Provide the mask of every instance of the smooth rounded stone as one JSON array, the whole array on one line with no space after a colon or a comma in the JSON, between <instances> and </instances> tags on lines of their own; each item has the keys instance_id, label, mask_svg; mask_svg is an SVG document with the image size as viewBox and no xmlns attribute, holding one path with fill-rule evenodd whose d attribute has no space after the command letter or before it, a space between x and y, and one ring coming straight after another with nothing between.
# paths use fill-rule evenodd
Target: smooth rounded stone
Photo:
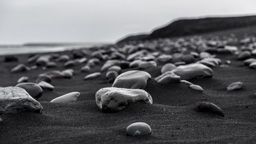
<instances>
[{"instance_id":1,"label":"smooth rounded stone","mask_svg":"<svg viewBox=\"0 0 256 144\"><path fill-rule=\"evenodd\" d=\"M133 123L129 125L126 129L126 131L127 135L132 136L142 136L151 134L151 130L152 131L150 126L146 123L142 122L135 122L137 123Z\"/></svg>"},{"instance_id":2,"label":"smooth rounded stone","mask_svg":"<svg viewBox=\"0 0 256 144\"><path fill-rule=\"evenodd\" d=\"M65 62L64 67L72 67L76 65L77 63L77 62L73 60L68 60L70 61Z\"/></svg>"},{"instance_id":3,"label":"smooth rounded stone","mask_svg":"<svg viewBox=\"0 0 256 144\"><path fill-rule=\"evenodd\" d=\"M244 62L244 65L249 66L251 63L256 62L256 59L254 58L249 58L250 59L246 59Z\"/></svg>"},{"instance_id":4,"label":"smooth rounded stone","mask_svg":"<svg viewBox=\"0 0 256 144\"><path fill-rule=\"evenodd\" d=\"M72 55L74 59L79 59L84 57L84 53L83 53L80 51L72 51Z\"/></svg>"},{"instance_id":5,"label":"smooth rounded stone","mask_svg":"<svg viewBox=\"0 0 256 144\"><path fill-rule=\"evenodd\" d=\"M164 63L170 62L172 59L172 55L169 55L163 54L161 55L157 58L158 63L159 62Z\"/></svg>"},{"instance_id":6,"label":"smooth rounded stone","mask_svg":"<svg viewBox=\"0 0 256 144\"><path fill-rule=\"evenodd\" d=\"M232 53L236 52L237 50L238 52L238 48L235 46L227 46L227 44L224 48L224 50L227 50L231 52Z\"/></svg>"},{"instance_id":7,"label":"smooth rounded stone","mask_svg":"<svg viewBox=\"0 0 256 144\"><path fill-rule=\"evenodd\" d=\"M119 75L115 80L112 86L112 87L127 88L140 89L144 89L146 87L148 79L151 78L151 75L148 73L144 71L135 70L132 70L125 72Z\"/></svg>"},{"instance_id":8,"label":"smooth rounded stone","mask_svg":"<svg viewBox=\"0 0 256 144\"><path fill-rule=\"evenodd\" d=\"M62 62L66 62L70 60L70 57L67 55L61 55L57 60L57 61Z\"/></svg>"},{"instance_id":9,"label":"smooth rounded stone","mask_svg":"<svg viewBox=\"0 0 256 144\"><path fill-rule=\"evenodd\" d=\"M188 86L192 89L198 91L203 92L204 90L201 86L192 84L193 85Z\"/></svg>"},{"instance_id":10,"label":"smooth rounded stone","mask_svg":"<svg viewBox=\"0 0 256 144\"><path fill-rule=\"evenodd\" d=\"M19 61L17 57L16 56L6 55L8 56L4 56L4 60L2 61L7 62L18 62Z\"/></svg>"},{"instance_id":11,"label":"smooth rounded stone","mask_svg":"<svg viewBox=\"0 0 256 144\"><path fill-rule=\"evenodd\" d=\"M175 74L171 71L168 71L159 76L154 79L160 84L163 84L176 83L180 82L180 76L179 76Z\"/></svg>"},{"instance_id":12,"label":"smooth rounded stone","mask_svg":"<svg viewBox=\"0 0 256 144\"><path fill-rule=\"evenodd\" d=\"M177 75L178 75L184 80L188 80L192 79L197 78L212 77L213 73L212 69L202 64L198 63L194 63L194 64L185 65L183 66L179 66L175 69L172 71Z\"/></svg>"},{"instance_id":13,"label":"smooth rounded stone","mask_svg":"<svg viewBox=\"0 0 256 144\"><path fill-rule=\"evenodd\" d=\"M113 66L109 68L108 71L117 71L115 72L120 73L121 69L121 67L119 66Z\"/></svg>"},{"instance_id":14,"label":"smooth rounded stone","mask_svg":"<svg viewBox=\"0 0 256 144\"><path fill-rule=\"evenodd\" d=\"M177 67L175 65L171 63L168 63L166 64L161 68L161 72L162 74L168 71L171 71Z\"/></svg>"},{"instance_id":15,"label":"smooth rounded stone","mask_svg":"<svg viewBox=\"0 0 256 144\"><path fill-rule=\"evenodd\" d=\"M52 68L57 67L57 64L54 62L48 62L46 65L47 68Z\"/></svg>"},{"instance_id":16,"label":"smooth rounded stone","mask_svg":"<svg viewBox=\"0 0 256 144\"><path fill-rule=\"evenodd\" d=\"M28 92L31 97L32 95L32 97L37 99L41 97L43 93L43 90L38 84L34 83L20 83L15 86L18 87L22 88Z\"/></svg>"},{"instance_id":17,"label":"smooth rounded stone","mask_svg":"<svg viewBox=\"0 0 256 144\"><path fill-rule=\"evenodd\" d=\"M93 67L98 64L100 64L100 60L96 58L91 58L93 59L90 59L87 63L88 66Z\"/></svg>"},{"instance_id":18,"label":"smooth rounded stone","mask_svg":"<svg viewBox=\"0 0 256 144\"><path fill-rule=\"evenodd\" d=\"M205 58L201 60L197 63L200 63L210 67L215 67L220 65L221 64L221 60L217 58Z\"/></svg>"},{"instance_id":19,"label":"smooth rounded stone","mask_svg":"<svg viewBox=\"0 0 256 144\"><path fill-rule=\"evenodd\" d=\"M51 55L44 55L42 56L41 56L37 59L36 64L39 66L46 66L49 61L50 63L50 61L52 57Z\"/></svg>"},{"instance_id":20,"label":"smooth rounded stone","mask_svg":"<svg viewBox=\"0 0 256 144\"><path fill-rule=\"evenodd\" d=\"M254 62L252 62L249 66L249 68L256 69L256 61Z\"/></svg>"},{"instance_id":21,"label":"smooth rounded stone","mask_svg":"<svg viewBox=\"0 0 256 144\"><path fill-rule=\"evenodd\" d=\"M143 69L154 67L158 66L156 65L158 64L154 61L143 61L139 63L138 68Z\"/></svg>"},{"instance_id":22,"label":"smooth rounded stone","mask_svg":"<svg viewBox=\"0 0 256 144\"><path fill-rule=\"evenodd\" d=\"M10 72L14 73L21 72L30 71L31 69L27 66L23 64L19 64L10 70L12 71Z\"/></svg>"},{"instance_id":23,"label":"smooth rounded stone","mask_svg":"<svg viewBox=\"0 0 256 144\"><path fill-rule=\"evenodd\" d=\"M103 54L99 51L96 51L92 53L92 57L98 58L100 60L104 60L104 58Z\"/></svg>"},{"instance_id":24,"label":"smooth rounded stone","mask_svg":"<svg viewBox=\"0 0 256 144\"><path fill-rule=\"evenodd\" d=\"M186 80L180 80L180 83L182 83L188 86L194 85L194 84Z\"/></svg>"},{"instance_id":25,"label":"smooth rounded stone","mask_svg":"<svg viewBox=\"0 0 256 144\"><path fill-rule=\"evenodd\" d=\"M34 55L30 57L29 57L27 61L27 63L30 63L28 64L36 62L39 57L39 55Z\"/></svg>"},{"instance_id":26,"label":"smooth rounded stone","mask_svg":"<svg viewBox=\"0 0 256 144\"><path fill-rule=\"evenodd\" d=\"M38 66L36 65L34 65L29 68L32 70L34 70L38 68Z\"/></svg>"},{"instance_id":27,"label":"smooth rounded stone","mask_svg":"<svg viewBox=\"0 0 256 144\"><path fill-rule=\"evenodd\" d=\"M186 54L181 56L181 61L185 62L186 64L193 63L196 61L195 57L193 55L189 54Z\"/></svg>"},{"instance_id":28,"label":"smooth rounded stone","mask_svg":"<svg viewBox=\"0 0 256 144\"><path fill-rule=\"evenodd\" d=\"M45 74L40 74L37 78L35 82L38 83L42 81L44 81L48 83L51 83L52 80L51 77Z\"/></svg>"},{"instance_id":29,"label":"smooth rounded stone","mask_svg":"<svg viewBox=\"0 0 256 144\"><path fill-rule=\"evenodd\" d=\"M135 60L133 61L129 64L129 65L130 68L134 68L139 66L139 64L143 61L141 60Z\"/></svg>"},{"instance_id":30,"label":"smooth rounded stone","mask_svg":"<svg viewBox=\"0 0 256 144\"><path fill-rule=\"evenodd\" d=\"M101 75L101 73L99 72L94 72L96 73L88 74L88 75L84 77L84 80L94 79L100 77Z\"/></svg>"},{"instance_id":31,"label":"smooth rounded stone","mask_svg":"<svg viewBox=\"0 0 256 144\"><path fill-rule=\"evenodd\" d=\"M145 50L140 50L142 51L138 51L129 55L128 55L127 59L128 61L132 61L138 59L147 55L149 53Z\"/></svg>"},{"instance_id":32,"label":"smooth rounded stone","mask_svg":"<svg viewBox=\"0 0 256 144\"><path fill-rule=\"evenodd\" d=\"M87 58L82 58L78 60L78 63L83 64L81 63L86 63L87 62Z\"/></svg>"},{"instance_id":33,"label":"smooth rounded stone","mask_svg":"<svg viewBox=\"0 0 256 144\"><path fill-rule=\"evenodd\" d=\"M119 66L120 65L120 61L118 60L109 60L105 62L105 64L101 67L101 71L105 71L109 69L110 67L115 66Z\"/></svg>"},{"instance_id":34,"label":"smooth rounded stone","mask_svg":"<svg viewBox=\"0 0 256 144\"><path fill-rule=\"evenodd\" d=\"M203 101L196 104L198 105L196 107L199 112L204 112L213 113L224 117L224 113L222 109L218 106L216 104L209 102Z\"/></svg>"},{"instance_id":35,"label":"smooth rounded stone","mask_svg":"<svg viewBox=\"0 0 256 144\"><path fill-rule=\"evenodd\" d=\"M231 83L227 88L227 91L231 91L238 90L242 89L244 86L243 82L233 82L235 83Z\"/></svg>"},{"instance_id":36,"label":"smooth rounded stone","mask_svg":"<svg viewBox=\"0 0 256 144\"><path fill-rule=\"evenodd\" d=\"M114 71L108 71L106 74L106 78L110 83L114 82L117 76L118 76L118 72Z\"/></svg>"},{"instance_id":37,"label":"smooth rounded stone","mask_svg":"<svg viewBox=\"0 0 256 144\"><path fill-rule=\"evenodd\" d=\"M28 82L29 80L30 79L26 76L22 76L22 77L18 79L17 83L19 83Z\"/></svg>"},{"instance_id":38,"label":"smooth rounded stone","mask_svg":"<svg viewBox=\"0 0 256 144\"><path fill-rule=\"evenodd\" d=\"M210 53L206 52L201 52L199 56L201 59L208 58L212 56Z\"/></svg>"},{"instance_id":39,"label":"smooth rounded stone","mask_svg":"<svg viewBox=\"0 0 256 144\"><path fill-rule=\"evenodd\" d=\"M153 102L152 98L150 94L144 90L138 89L133 89L119 88L111 87L107 87L101 89L96 92L95 97L97 106L103 111L106 112L116 112L120 111L129 105L129 103L139 102L142 101L147 104L152 104Z\"/></svg>"},{"instance_id":40,"label":"smooth rounded stone","mask_svg":"<svg viewBox=\"0 0 256 144\"><path fill-rule=\"evenodd\" d=\"M90 66L86 65L81 68L81 72L90 72L91 70Z\"/></svg>"},{"instance_id":41,"label":"smooth rounded stone","mask_svg":"<svg viewBox=\"0 0 256 144\"><path fill-rule=\"evenodd\" d=\"M178 62L176 62L173 64L177 66L186 65L186 62L180 61Z\"/></svg>"},{"instance_id":42,"label":"smooth rounded stone","mask_svg":"<svg viewBox=\"0 0 256 144\"><path fill-rule=\"evenodd\" d=\"M52 103L69 103L76 102L78 97L80 96L80 92L70 92L72 93L68 93L64 95L58 97L50 101Z\"/></svg>"},{"instance_id":43,"label":"smooth rounded stone","mask_svg":"<svg viewBox=\"0 0 256 144\"><path fill-rule=\"evenodd\" d=\"M74 74L74 70L72 69L68 69L63 71L62 70L61 75L63 75L64 78L72 78Z\"/></svg>"},{"instance_id":44,"label":"smooth rounded stone","mask_svg":"<svg viewBox=\"0 0 256 144\"><path fill-rule=\"evenodd\" d=\"M42 113L43 109L42 105L37 101L30 96L24 89L17 87L0 87L0 114L11 113L25 112L29 112Z\"/></svg>"},{"instance_id":45,"label":"smooth rounded stone","mask_svg":"<svg viewBox=\"0 0 256 144\"><path fill-rule=\"evenodd\" d=\"M49 76L51 79L56 78L63 78L63 76L60 71L56 70L48 72L46 72L45 75Z\"/></svg>"},{"instance_id":46,"label":"smooth rounded stone","mask_svg":"<svg viewBox=\"0 0 256 144\"><path fill-rule=\"evenodd\" d=\"M37 84L43 89L47 89L51 91L54 90L54 86L44 81L42 81Z\"/></svg>"},{"instance_id":47,"label":"smooth rounded stone","mask_svg":"<svg viewBox=\"0 0 256 144\"><path fill-rule=\"evenodd\" d=\"M247 59L251 57L251 53L248 51L242 51L238 56L238 60L242 60Z\"/></svg>"},{"instance_id":48,"label":"smooth rounded stone","mask_svg":"<svg viewBox=\"0 0 256 144\"><path fill-rule=\"evenodd\" d=\"M155 59L155 56L151 55L147 55L140 58L142 61L155 61L156 57Z\"/></svg>"}]
</instances>

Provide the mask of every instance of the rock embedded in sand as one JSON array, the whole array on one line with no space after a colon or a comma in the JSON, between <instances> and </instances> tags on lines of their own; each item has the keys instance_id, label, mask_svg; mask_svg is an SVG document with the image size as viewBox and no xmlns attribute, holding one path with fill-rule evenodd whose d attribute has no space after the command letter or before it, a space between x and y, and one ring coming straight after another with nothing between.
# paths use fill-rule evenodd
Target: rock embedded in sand
<instances>
[{"instance_id":1,"label":"rock embedded in sand","mask_svg":"<svg viewBox=\"0 0 256 144\"><path fill-rule=\"evenodd\" d=\"M256 59L254 58L248 58L250 59L247 59L244 61L244 65L248 66L254 62L256 62Z\"/></svg>"},{"instance_id":2,"label":"rock embedded in sand","mask_svg":"<svg viewBox=\"0 0 256 144\"><path fill-rule=\"evenodd\" d=\"M64 95L58 97L50 101L52 103L69 103L76 102L78 97L80 96L80 92L71 92L69 93L68 93Z\"/></svg>"},{"instance_id":3,"label":"rock embedded in sand","mask_svg":"<svg viewBox=\"0 0 256 144\"><path fill-rule=\"evenodd\" d=\"M17 83L19 83L28 82L29 80L30 79L26 76L22 76L22 77L18 79Z\"/></svg>"},{"instance_id":4,"label":"rock embedded in sand","mask_svg":"<svg viewBox=\"0 0 256 144\"><path fill-rule=\"evenodd\" d=\"M42 113L43 108L41 104L30 96L24 89L17 87L0 87L0 114L9 113L27 112L31 112Z\"/></svg>"},{"instance_id":5,"label":"rock embedded in sand","mask_svg":"<svg viewBox=\"0 0 256 144\"><path fill-rule=\"evenodd\" d=\"M72 67L76 65L77 63L77 62L73 60L68 60L70 61L65 62L64 67Z\"/></svg>"},{"instance_id":6,"label":"rock embedded in sand","mask_svg":"<svg viewBox=\"0 0 256 144\"><path fill-rule=\"evenodd\" d=\"M51 55L42 55L44 56L40 56L36 61L36 64L39 66L46 66L47 64L48 63L49 63L52 57Z\"/></svg>"},{"instance_id":7,"label":"rock embedded in sand","mask_svg":"<svg viewBox=\"0 0 256 144\"><path fill-rule=\"evenodd\" d=\"M35 83L20 83L15 86L18 87L22 88L29 93L30 97L31 95L32 97L37 99L41 97L43 93L43 89L37 84Z\"/></svg>"},{"instance_id":8,"label":"rock embedded in sand","mask_svg":"<svg viewBox=\"0 0 256 144\"><path fill-rule=\"evenodd\" d=\"M115 81L115 80L118 75L119 74L115 71L108 71L106 74L106 79L109 80L107 81L111 83Z\"/></svg>"},{"instance_id":9,"label":"rock embedded in sand","mask_svg":"<svg viewBox=\"0 0 256 144\"><path fill-rule=\"evenodd\" d=\"M69 79L73 77L74 71L73 69L68 69L61 72L61 74L62 74L64 78L69 78Z\"/></svg>"},{"instance_id":10,"label":"rock embedded in sand","mask_svg":"<svg viewBox=\"0 0 256 144\"><path fill-rule=\"evenodd\" d=\"M192 84L193 85L188 86L194 90L198 91L203 92L204 90L201 86Z\"/></svg>"},{"instance_id":11,"label":"rock embedded in sand","mask_svg":"<svg viewBox=\"0 0 256 144\"><path fill-rule=\"evenodd\" d=\"M251 57L251 53L248 51L244 51L242 52L238 55L238 59L241 60L247 59Z\"/></svg>"},{"instance_id":12,"label":"rock embedded in sand","mask_svg":"<svg viewBox=\"0 0 256 144\"><path fill-rule=\"evenodd\" d=\"M70 57L67 55L61 55L57 60L57 61L62 62L66 62L70 60Z\"/></svg>"},{"instance_id":13,"label":"rock embedded in sand","mask_svg":"<svg viewBox=\"0 0 256 144\"><path fill-rule=\"evenodd\" d=\"M53 89L54 91L54 86L44 81L42 81L37 84L43 89L47 89L52 91Z\"/></svg>"},{"instance_id":14,"label":"rock embedded in sand","mask_svg":"<svg viewBox=\"0 0 256 144\"><path fill-rule=\"evenodd\" d=\"M249 66L249 68L256 69L256 62L252 62Z\"/></svg>"},{"instance_id":15,"label":"rock embedded in sand","mask_svg":"<svg viewBox=\"0 0 256 144\"><path fill-rule=\"evenodd\" d=\"M159 76L154 79L160 84L163 84L176 83L180 82L180 76L179 76L175 74L171 71L168 71Z\"/></svg>"},{"instance_id":16,"label":"rock embedded in sand","mask_svg":"<svg viewBox=\"0 0 256 144\"><path fill-rule=\"evenodd\" d=\"M90 66L86 65L81 68L81 72L90 72L91 70Z\"/></svg>"},{"instance_id":17,"label":"rock embedded in sand","mask_svg":"<svg viewBox=\"0 0 256 144\"><path fill-rule=\"evenodd\" d=\"M138 66L138 68L143 69L154 67L158 66L156 65L158 64L154 61L141 61Z\"/></svg>"},{"instance_id":18,"label":"rock embedded in sand","mask_svg":"<svg viewBox=\"0 0 256 144\"><path fill-rule=\"evenodd\" d=\"M148 73L144 71L135 70L132 70L125 72L119 75L115 80L112 86L112 87L127 88L140 89L144 89L146 87L148 79L151 78L151 75Z\"/></svg>"},{"instance_id":19,"label":"rock embedded in sand","mask_svg":"<svg viewBox=\"0 0 256 144\"><path fill-rule=\"evenodd\" d=\"M19 64L10 70L12 71L10 72L14 73L21 72L30 71L31 69L27 66L23 64Z\"/></svg>"},{"instance_id":20,"label":"rock embedded in sand","mask_svg":"<svg viewBox=\"0 0 256 144\"><path fill-rule=\"evenodd\" d=\"M215 104L210 102L202 101L201 103L200 101L197 105L197 107L196 107L198 111L203 112L207 112L216 114L224 117L224 115L223 111L220 107Z\"/></svg>"},{"instance_id":21,"label":"rock embedded in sand","mask_svg":"<svg viewBox=\"0 0 256 144\"><path fill-rule=\"evenodd\" d=\"M110 67L115 66L119 66L120 65L120 61L118 60L109 60L105 62L105 64L101 67L101 71L105 71L109 69Z\"/></svg>"},{"instance_id":22,"label":"rock embedded in sand","mask_svg":"<svg viewBox=\"0 0 256 144\"><path fill-rule=\"evenodd\" d=\"M96 72L94 73L88 74L88 75L84 77L84 80L94 79L102 75L101 74L100 72Z\"/></svg>"},{"instance_id":23,"label":"rock embedded in sand","mask_svg":"<svg viewBox=\"0 0 256 144\"><path fill-rule=\"evenodd\" d=\"M213 74L212 69L202 64L198 63L193 63L195 64L191 64L182 66L179 66L175 69L171 71L175 73L175 74L180 76L182 78L180 79L188 80L192 79L197 78L212 77Z\"/></svg>"},{"instance_id":24,"label":"rock embedded in sand","mask_svg":"<svg viewBox=\"0 0 256 144\"><path fill-rule=\"evenodd\" d=\"M37 77L36 82L37 83L38 83L42 81L44 81L48 83L51 83L52 79L47 75L45 74L41 74Z\"/></svg>"},{"instance_id":25,"label":"rock embedded in sand","mask_svg":"<svg viewBox=\"0 0 256 144\"><path fill-rule=\"evenodd\" d=\"M243 82L233 82L235 83L231 83L227 88L227 91L231 91L238 90L242 89L244 86Z\"/></svg>"},{"instance_id":26,"label":"rock embedded in sand","mask_svg":"<svg viewBox=\"0 0 256 144\"><path fill-rule=\"evenodd\" d=\"M161 68L161 72L162 74L168 71L171 71L177 67L175 65L171 63L168 63L166 64Z\"/></svg>"},{"instance_id":27,"label":"rock embedded in sand","mask_svg":"<svg viewBox=\"0 0 256 144\"><path fill-rule=\"evenodd\" d=\"M142 122L135 122L137 123L133 123L129 125L126 129L126 131L127 135L132 136L142 136L151 134L151 130L152 131L150 126L146 123Z\"/></svg>"},{"instance_id":28,"label":"rock embedded in sand","mask_svg":"<svg viewBox=\"0 0 256 144\"><path fill-rule=\"evenodd\" d=\"M126 107L129 103L133 103L135 102L142 101L147 104L152 104L153 102L152 98L150 94L144 90L138 89L131 89L121 88L109 87L99 89L95 95L96 103L97 105L102 111L107 112L116 112L120 111Z\"/></svg>"}]
</instances>

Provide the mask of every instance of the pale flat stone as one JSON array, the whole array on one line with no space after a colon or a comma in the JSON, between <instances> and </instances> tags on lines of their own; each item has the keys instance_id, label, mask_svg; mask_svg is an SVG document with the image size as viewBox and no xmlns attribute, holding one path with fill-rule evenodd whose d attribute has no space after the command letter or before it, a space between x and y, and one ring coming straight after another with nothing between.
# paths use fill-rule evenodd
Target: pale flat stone
<instances>
[{"instance_id":1,"label":"pale flat stone","mask_svg":"<svg viewBox=\"0 0 256 144\"><path fill-rule=\"evenodd\" d=\"M129 125L126 129L126 131L127 135L132 136L140 136L147 135L151 134L151 130L152 131L150 126L146 123L142 122L135 122L137 123L133 123Z\"/></svg>"},{"instance_id":2,"label":"pale flat stone","mask_svg":"<svg viewBox=\"0 0 256 144\"><path fill-rule=\"evenodd\" d=\"M68 93L64 95L58 97L50 101L52 103L69 103L76 102L78 97L80 96L80 92L70 92L72 93Z\"/></svg>"}]
</instances>

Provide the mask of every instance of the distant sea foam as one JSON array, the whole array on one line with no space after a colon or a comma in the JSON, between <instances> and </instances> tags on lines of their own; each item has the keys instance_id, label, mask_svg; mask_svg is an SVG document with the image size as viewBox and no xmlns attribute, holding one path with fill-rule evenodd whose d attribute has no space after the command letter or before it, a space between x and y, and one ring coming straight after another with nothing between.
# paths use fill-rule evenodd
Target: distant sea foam
<instances>
[{"instance_id":1,"label":"distant sea foam","mask_svg":"<svg viewBox=\"0 0 256 144\"><path fill-rule=\"evenodd\" d=\"M25 54L41 53L54 52L59 52L69 50L81 49L86 48L97 47L107 45L107 43L87 43L83 44L34 44L16 45L0 45L0 55L8 55Z\"/></svg>"}]
</instances>

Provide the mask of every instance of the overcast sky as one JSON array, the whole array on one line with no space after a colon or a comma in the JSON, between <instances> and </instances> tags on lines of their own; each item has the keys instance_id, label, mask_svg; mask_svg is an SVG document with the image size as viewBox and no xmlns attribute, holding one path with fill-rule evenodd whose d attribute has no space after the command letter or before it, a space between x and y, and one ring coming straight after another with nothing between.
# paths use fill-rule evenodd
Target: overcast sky
<instances>
[{"instance_id":1,"label":"overcast sky","mask_svg":"<svg viewBox=\"0 0 256 144\"><path fill-rule=\"evenodd\" d=\"M149 32L158 27L169 23L175 19L185 17L197 17L231 15L249 15L256 14L256 0L170 0L0 0L0 44L21 44L27 42L114 42L128 34L143 32Z\"/></svg>"}]
</instances>

